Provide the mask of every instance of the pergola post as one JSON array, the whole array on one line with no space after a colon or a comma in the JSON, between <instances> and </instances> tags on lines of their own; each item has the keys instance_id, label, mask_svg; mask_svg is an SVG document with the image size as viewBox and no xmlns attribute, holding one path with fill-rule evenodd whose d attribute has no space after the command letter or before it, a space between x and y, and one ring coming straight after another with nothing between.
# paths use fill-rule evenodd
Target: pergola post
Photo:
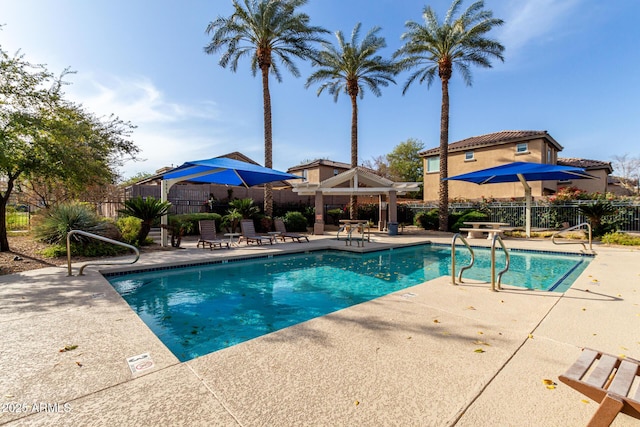
<instances>
[{"instance_id":1,"label":"pergola post","mask_svg":"<svg viewBox=\"0 0 640 427\"><path fill-rule=\"evenodd\" d=\"M323 195L322 191L316 191L315 196L315 212L314 231L314 235L324 235L324 218L323 220L324 208Z\"/></svg>"},{"instance_id":2,"label":"pergola post","mask_svg":"<svg viewBox=\"0 0 640 427\"><path fill-rule=\"evenodd\" d=\"M386 197L384 194L380 194L379 197L379 219L378 230L383 232L387 221L387 208L386 210L387 204Z\"/></svg>"}]
</instances>

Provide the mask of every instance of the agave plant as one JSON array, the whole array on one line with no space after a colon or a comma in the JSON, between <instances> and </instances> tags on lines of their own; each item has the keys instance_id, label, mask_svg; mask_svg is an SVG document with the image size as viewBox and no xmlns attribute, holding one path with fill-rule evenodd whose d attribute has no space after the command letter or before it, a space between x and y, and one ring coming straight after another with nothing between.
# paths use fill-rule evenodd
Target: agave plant
<instances>
[{"instance_id":1,"label":"agave plant","mask_svg":"<svg viewBox=\"0 0 640 427\"><path fill-rule=\"evenodd\" d=\"M36 240L52 244L60 244L65 242L67 237L67 233L72 230L80 230L96 234L100 234L104 227L104 223L102 223L94 211L88 205L76 203L74 204L63 204L52 207L45 214L41 222L34 228L34 232ZM76 234L73 239L78 242L84 242L88 239Z\"/></svg>"},{"instance_id":2,"label":"agave plant","mask_svg":"<svg viewBox=\"0 0 640 427\"><path fill-rule=\"evenodd\" d=\"M170 202L166 202L150 197L144 199L139 196L138 197L125 201L124 205L125 205L124 209L118 210L121 214L138 218L142 220L140 231L136 239L138 245L142 245L145 241L150 231L152 225L155 220L167 214L171 204Z\"/></svg>"}]
</instances>

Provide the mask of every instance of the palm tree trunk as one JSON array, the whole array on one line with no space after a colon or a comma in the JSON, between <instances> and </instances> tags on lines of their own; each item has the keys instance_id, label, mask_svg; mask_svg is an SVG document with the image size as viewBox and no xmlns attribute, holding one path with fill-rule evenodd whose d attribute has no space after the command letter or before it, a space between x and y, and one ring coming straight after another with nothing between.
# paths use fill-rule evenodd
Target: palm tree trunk
<instances>
[{"instance_id":1,"label":"palm tree trunk","mask_svg":"<svg viewBox=\"0 0 640 427\"><path fill-rule=\"evenodd\" d=\"M357 94L351 94L352 111L351 132L351 168L356 168L358 164L358 117ZM351 220L357 219L357 195L351 195L349 204L350 218Z\"/></svg>"},{"instance_id":2,"label":"palm tree trunk","mask_svg":"<svg viewBox=\"0 0 640 427\"><path fill-rule=\"evenodd\" d=\"M448 182L444 179L448 177L448 140L449 118L449 103L448 82L448 78L442 78L442 94L441 117L440 140L440 171L439 194L439 208L438 212L439 220L439 231L448 231Z\"/></svg>"},{"instance_id":3,"label":"palm tree trunk","mask_svg":"<svg viewBox=\"0 0 640 427\"><path fill-rule=\"evenodd\" d=\"M265 162L264 166L268 168L272 168L272 126L271 105L269 87L269 77L268 79L269 65L264 65L261 70L262 71L263 93L264 119ZM273 213L273 204L272 183L266 183L264 189L264 211L266 216L272 217Z\"/></svg>"}]
</instances>

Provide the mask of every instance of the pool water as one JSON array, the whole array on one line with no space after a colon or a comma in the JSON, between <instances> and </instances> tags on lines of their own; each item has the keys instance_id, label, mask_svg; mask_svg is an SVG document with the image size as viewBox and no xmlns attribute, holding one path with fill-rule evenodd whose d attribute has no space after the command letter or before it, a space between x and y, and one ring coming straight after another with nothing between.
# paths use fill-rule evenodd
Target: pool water
<instances>
[{"instance_id":1,"label":"pool water","mask_svg":"<svg viewBox=\"0 0 640 427\"><path fill-rule=\"evenodd\" d=\"M360 254L338 251L321 251L138 273L107 277L109 281L147 325L182 362L317 317L445 275L450 275L450 246L420 245L405 248ZM503 277L502 283L543 290L565 291L589 263L589 256L556 255L510 250L511 268ZM476 261L474 267L464 272L463 278L490 281L490 251L476 248ZM457 268L469 264L469 251L460 249L456 254ZM504 267L504 254L497 254L497 271Z\"/></svg>"}]
</instances>

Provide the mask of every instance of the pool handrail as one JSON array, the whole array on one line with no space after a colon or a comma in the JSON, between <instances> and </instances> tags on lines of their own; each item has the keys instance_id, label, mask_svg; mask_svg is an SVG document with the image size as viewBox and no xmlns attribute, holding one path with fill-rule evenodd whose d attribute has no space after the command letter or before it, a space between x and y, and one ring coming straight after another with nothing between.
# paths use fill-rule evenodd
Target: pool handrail
<instances>
[{"instance_id":1,"label":"pool handrail","mask_svg":"<svg viewBox=\"0 0 640 427\"><path fill-rule=\"evenodd\" d=\"M491 251L491 290L496 291L501 289L501 279L503 274L508 271L510 264L510 256L504 244L503 240L497 232L492 238ZM497 283L496 282L496 271L495 273L496 266L495 247L496 241L498 241L505 254L505 268L497 274ZM498 288L496 290L496 283Z\"/></svg>"},{"instance_id":2,"label":"pool handrail","mask_svg":"<svg viewBox=\"0 0 640 427\"><path fill-rule=\"evenodd\" d=\"M71 264L71 241L70 239L72 235L77 234L103 241L109 243L125 247L131 249L135 252L136 256L134 260L130 262L87 262L80 267L78 276L82 276L85 267L89 265L121 265L132 264L138 261L140 254L138 249L131 245L95 234L80 230L72 230L67 233L66 245L68 268L68 272L67 276L73 276Z\"/></svg>"},{"instance_id":3,"label":"pool handrail","mask_svg":"<svg viewBox=\"0 0 640 427\"><path fill-rule=\"evenodd\" d=\"M460 233L455 233L452 239L451 248L451 266L452 284L457 285L455 278L455 266L456 262L455 260L456 256L455 254L456 240L459 238L469 250L471 254L471 260L470 264L461 268L459 274L458 281L462 284L462 275L463 271L470 268L474 265L475 259L475 254L472 248L465 239Z\"/></svg>"},{"instance_id":4,"label":"pool handrail","mask_svg":"<svg viewBox=\"0 0 640 427\"><path fill-rule=\"evenodd\" d=\"M577 225L560 230L554 233L551 238L552 243L556 245L577 244L581 244L586 252L587 250L593 253L592 244L592 230L591 226L588 222L584 222ZM569 231L576 229L581 229L581 228L586 225L588 230L588 239L589 249L586 247L585 243L581 241L571 242L556 242L555 238L560 234Z\"/></svg>"}]
</instances>

